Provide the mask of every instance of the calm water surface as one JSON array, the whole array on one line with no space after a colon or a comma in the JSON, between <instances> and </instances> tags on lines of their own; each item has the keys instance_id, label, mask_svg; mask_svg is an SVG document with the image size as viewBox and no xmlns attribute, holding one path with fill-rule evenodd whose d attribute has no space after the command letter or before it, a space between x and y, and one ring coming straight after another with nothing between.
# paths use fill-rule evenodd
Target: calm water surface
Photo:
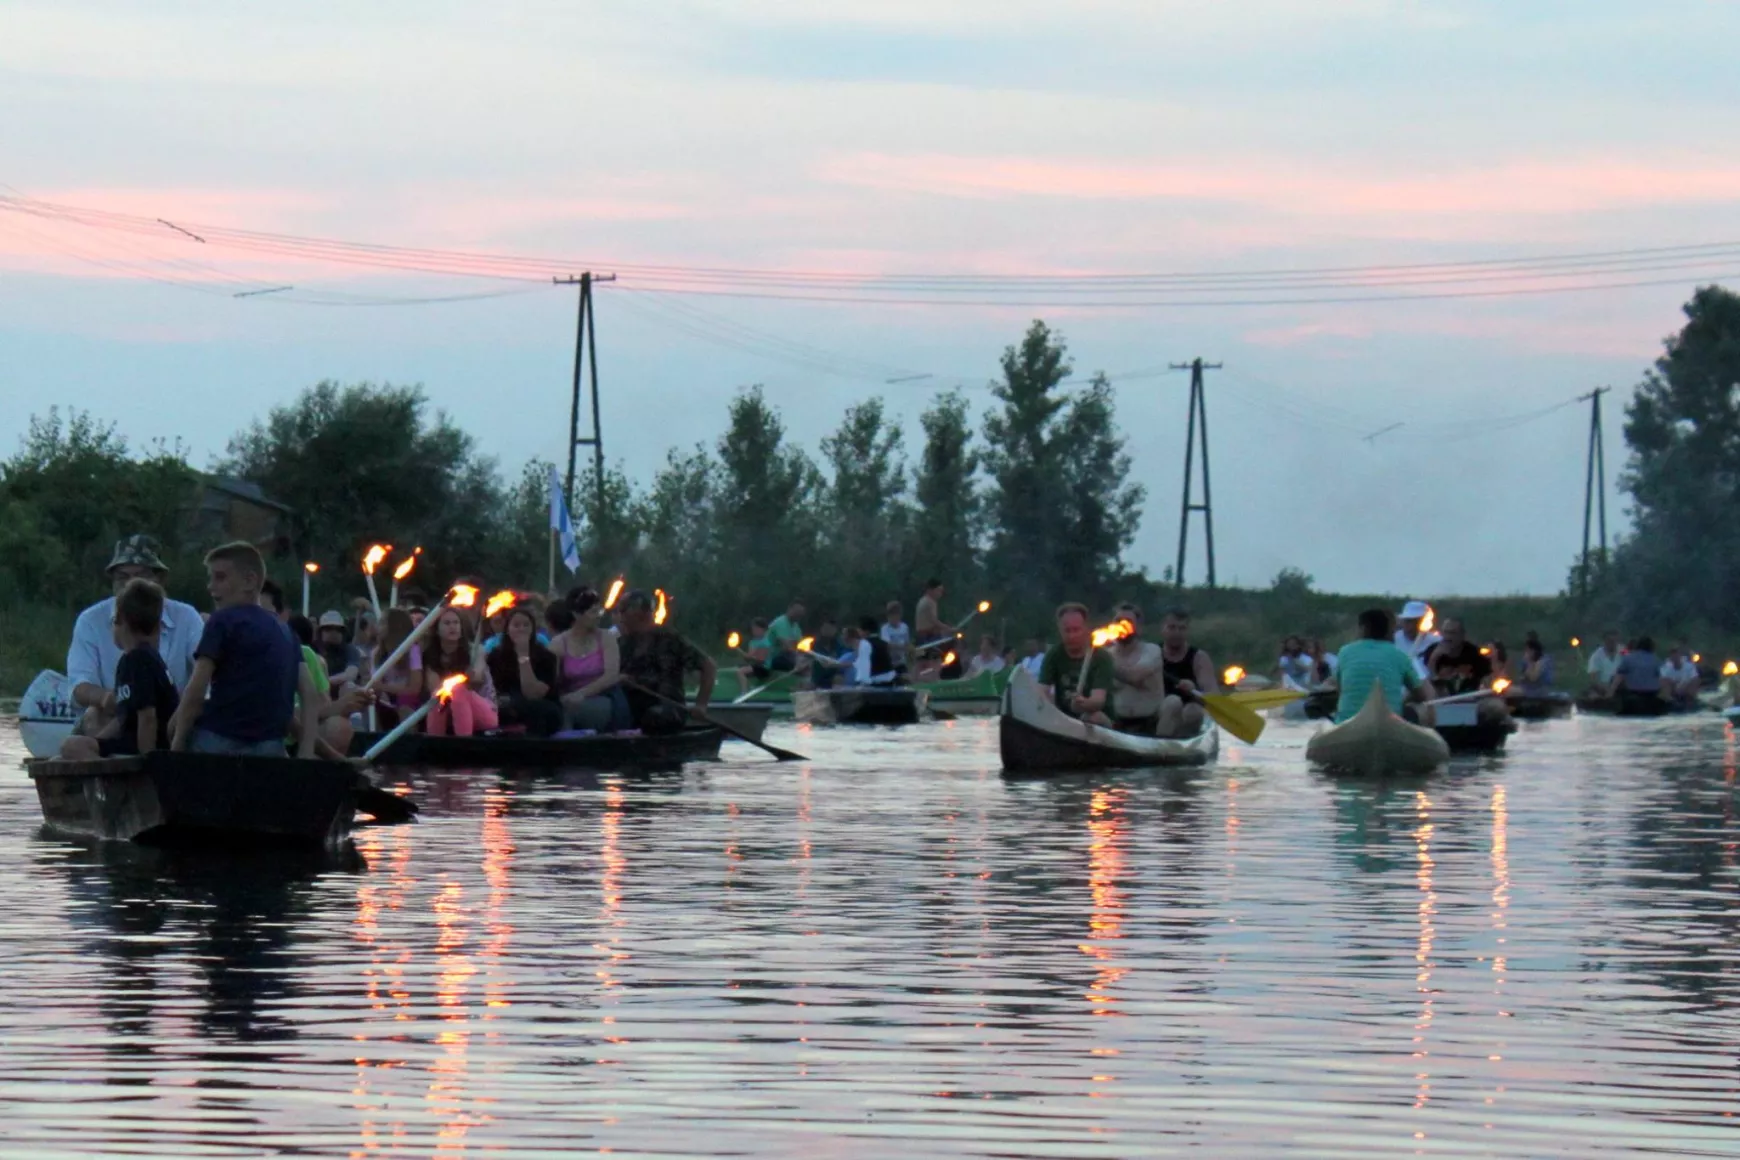
<instances>
[{"instance_id":1,"label":"calm water surface","mask_svg":"<svg viewBox=\"0 0 1740 1160\"><path fill-rule=\"evenodd\" d=\"M369 868L82 848L44 835L13 723L0 723L0 1114L6 1155L136 1154L829 1156L1442 1155L1740 1155L1740 864L1735 737L1714 718L1637 723L1587 718L1526 727L1503 759L1467 762L1429 779L1373 785L1331 781L1304 765L1305 726L1283 726L1205 770L1010 783L999 775L992 721L877 731L771 729L770 739L813 755L813 764L776 765L747 748L679 775L524 779L481 772L415 774L424 820L359 838Z\"/></svg>"}]
</instances>

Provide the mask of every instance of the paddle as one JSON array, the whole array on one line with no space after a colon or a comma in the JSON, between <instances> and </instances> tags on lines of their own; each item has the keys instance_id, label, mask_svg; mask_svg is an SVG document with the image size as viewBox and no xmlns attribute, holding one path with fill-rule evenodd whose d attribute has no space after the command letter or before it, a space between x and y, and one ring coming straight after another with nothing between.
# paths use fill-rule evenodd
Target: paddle
<instances>
[{"instance_id":1,"label":"paddle","mask_svg":"<svg viewBox=\"0 0 1740 1160\"><path fill-rule=\"evenodd\" d=\"M356 807L358 811L372 816L376 824L386 825L407 823L414 820L419 812L419 808L413 800L369 783L359 774L359 783L356 789Z\"/></svg>"},{"instance_id":2,"label":"paddle","mask_svg":"<svg viewBox=\"0 0 1740 1160\"><path fill-rule=\"evenodd\" d=\"M1233 700L1229 694L1203 694L1197 693L1196 698L1210 717L1222 728L1240 740L1249 743L1254 743L1266 728L1266 721L1254 708Z\"/></svg>"},{"instance_id":3,"label":"paddle","mask_svg":"<svg viewBox=\"0 0 1740 1160\"><path fill-rule=\"evenodd\" d=\"M1295 689L1276 688L1264 690L1238 691L1227 694L1214 694L1232 703L1256 710L1261 710L1281 706L1310 696L1308 692Z\"/></svg>"},{"instance_id":4,"label":"paddle","mask_svg":"<svg viewBox=\"0 0 1740 1160\"><path fill-rule=\"evenodd\" d=\"M768 744L738 731L719 721L701 713L699 718L730 736L749 743L767 752L781 761L809 761L806 756ZM687 713L692 712L691 706L684 702L667 697L627 677L622 677L621 683Z\"/></svg>"}]
</instances>

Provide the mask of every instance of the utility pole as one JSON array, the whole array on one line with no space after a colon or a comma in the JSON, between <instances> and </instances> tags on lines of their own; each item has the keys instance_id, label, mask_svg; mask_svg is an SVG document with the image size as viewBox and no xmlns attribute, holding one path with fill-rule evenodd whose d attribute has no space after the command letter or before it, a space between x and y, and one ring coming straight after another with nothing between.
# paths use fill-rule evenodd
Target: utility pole
<instances>
[{"instance_id":1,"label":"utility pole","mask_svg":"<svg viewBox=\"0 0 1740 1160\"><path fill-rule=\"evenodd\" d=\"M1199 357L1186 364L1171 364L1170 369L1176 371L1189 370L1191 374L1190 398L1178 549L1174 580L1181 589L1185 584L1184 570L1190 514L1200 511L1204 519L1207 565L1207 587L1215 587L1216 581L1209 457L1203 373L1205 369L1221 369L1221 363L1206 363ZM1192 504L1194 454L1199 443L1201 452L1202 503Z\"/></svg>"},{"instance_id":2,"label":"utility pole","mask_svg":"<svg viewBox=\"0 0 1740 1160\"><path fill-rule=\"evenodd\" d=\"M1583 595L1587 595L1590 584L1591 554L1591 522L1598 512L1599 564L1604 567L1607 559L1608 543L1605 504L1605 472L1601 396L1610 391L1611 387L1599 387L1578 399L1591 402L1591 412L1586 467L1586 486L1580 575L1580 588Z\"/></svg>"},{"instance_id":3,"label":"utility pole","mask_svg":"<svg viewBox=\"0 0 1740 1160\"><path fill-rule=\"evenodd\" d=\"M553 278L554 284L579 286L576 341L567 468L565 486L568 504L573 510L577 448L588 445L593 448L595 484L598 509L602 509L604 498L604 470L596 350L595 316L592 289L595 282L613 282L616 275L596 275L589 271L577 276ZM579 427L583 388L583 369L589 369L591 384L591 435L582 439Z\"/></svg>"}]
</instances>

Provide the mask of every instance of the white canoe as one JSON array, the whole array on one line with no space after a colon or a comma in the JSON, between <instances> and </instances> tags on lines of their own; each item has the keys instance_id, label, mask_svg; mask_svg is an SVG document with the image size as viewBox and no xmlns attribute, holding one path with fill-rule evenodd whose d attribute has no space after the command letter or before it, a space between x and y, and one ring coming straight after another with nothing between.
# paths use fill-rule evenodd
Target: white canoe
<instances>
[{"instance_id":1,"label":"white canoe","mask_svg":"<svg viewBox=\"0 0 1740 1160\"><path fill-rule=\"evenodd\" d=\"M58 672L42 671L31 683L21 699L18 712L20 733L27 750L34 758L50 758L58 755L62 742L70 735L80 716L71 700L72 686L68 678Z\"/></svg>"},{"instance_id":2,"label":"white canoe","mask_svg":"<svg viewBox=\"0 0 1740 1160\"><path fill-rule=\"evenodd\" d=\"M1004 770L1011 773L1052 773L1084 770L1205 764L1218 753L1218 728L1206 719L1202 732L1188 738L1163 738L1127 733L1083 722L1062 712L1042 695L1037 680L1024 669L1017 669L1009 682L1000 723L1000 750Z\"/></svg>"},{"instance_id":3,"label":"white canoe","mask_svg":"<svg viewBox=\"0 0 1740 1160\"><path fill-rule=\"evenodd\" d=\"M1380 684L1376 682L1360 711L1350 719L1316 734L1307 745L1306 754L1309 760L1332 769L1371 776L1432 772L1449 760L1449 745L1436 731L1408 723L1389 709Z\"/></svg>"}]
</instances>

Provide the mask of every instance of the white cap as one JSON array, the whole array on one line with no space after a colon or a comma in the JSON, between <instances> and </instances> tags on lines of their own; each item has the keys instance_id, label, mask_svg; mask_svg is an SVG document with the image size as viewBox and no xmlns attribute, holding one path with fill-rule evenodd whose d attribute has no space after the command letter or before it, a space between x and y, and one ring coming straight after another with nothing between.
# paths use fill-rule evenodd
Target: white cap
<instances>
[{"instance_id":1,"label":"white cap","mask_svg":"<svg viewBox=\"0 0 1740 1160\"><path fill-rule=\"evenodd\" d=\"M1429 612L1429 606L1424 602L1416 600L1410 600L1404 605L1399 618L1403 620L1414 620L1422 618Z\"/></svg>"}]
</instances>

